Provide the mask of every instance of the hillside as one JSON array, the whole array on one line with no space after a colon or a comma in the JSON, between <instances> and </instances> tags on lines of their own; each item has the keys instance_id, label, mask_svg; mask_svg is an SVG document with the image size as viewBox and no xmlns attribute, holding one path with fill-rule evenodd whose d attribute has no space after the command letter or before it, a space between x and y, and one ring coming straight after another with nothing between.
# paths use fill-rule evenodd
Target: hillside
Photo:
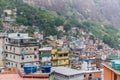
<instances>
[{"instance_id":1,"label":"hillside","mask_svg":"<svg viewBox=\"0 0 120 80\"><path fill-rule=\"evenodd\" d=\"M50 35L54 35L60 37L58 36L69 35L69 33L68 33L72 26L73 27L78 27L78 29L82 29L83 30L87 33L92 33L94 37L102 40L107 44L114 48L119 49L119 43L118 39L120 35L119 36L120 31L118 29L114 28L112 24L106 22L109 22L107 21L103 23L105 24L102 24L102 21L97 21L98 17L97 16L95 20L90 20L93 18L86 19L87 17L80 14L78 10L72 6L72 5L72 3L65 2L65 7L64 9L64 4L59 7L52 6L51 0L49 0L48 4L49 3L51 3L51 7L48 5L44 3L44 5L40 7L36 7L38 5L36 4L35 6L35 4L37 0L34 0L34 2L32 2L32 6L29 5L22 2L22 0L1 0L0 5L0 14L4 15L4 17L8 16L7 14L2 11L6 9L7 9L11 10L16 8L16 21L14 22L10 22L11 25L18 28L19 27L22 25L23 25L27 28L22 31L22 32L26 32L32 34L35 32L33 31L37 31L43 34L45 37ZM62 26L60 25L64 26L64 28L65 32L59 31L58 32L56 26ZM1 31L2 24L7 23L9 24L10 23L5 21L3 22L0 21L0 29ZM30 0L29 4L31 4L31 1L33 0ZM46 5L47 5L45 9L45 7L42 7ZM11 31L14 32L15 32L15 30ZM61 2L61 1L59 3L63 4ZM81 34L77 34L75 35L79 35ZM48 0L44 1L46 2ZM70 4L71 4L71 6L69 6ZM86 15L88 15L87 12ZM14 15L9 15L12 16ZM67 0L63 0L65 1ZM33 5L34 7L32 7ZM106 20L105 18L104 20ZM83 17L80 17L81 16Z\"/></svg>"},{"instance_id":2,"label":"hillside","mask_svg":"<svg viewBox=\"0 0 120 80\"><path fill-rule=\"evenodd\" d=\"M25 2L31 5L40 7L55 11L56 11L60 14L65 15L63 16L68 16L68 17L73 15L77 18L83 21L84 20L91 20L103 23L103 24L110 23L114 25L115 27L120 28L119 26L120 26L119 22L120 20L120 1L118 0L22 0Z\"/></svg>"}]
</instances>

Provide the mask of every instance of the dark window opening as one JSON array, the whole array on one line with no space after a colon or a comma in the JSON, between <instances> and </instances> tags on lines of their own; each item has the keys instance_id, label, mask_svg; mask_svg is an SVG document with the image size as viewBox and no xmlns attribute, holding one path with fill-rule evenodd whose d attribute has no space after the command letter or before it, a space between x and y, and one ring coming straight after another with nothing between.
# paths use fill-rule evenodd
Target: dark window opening
<instances>
[{"instance_id":1,"label":"dark window opening","mask_svg":"<svg viewBox=\"0 0 120 80\"><path fill-rule=\"evenodd\" d=\"M6 54L6 57L8 57L8 54Z\"/></svg>"},{"instance_id":2,"label":"dark window opening","mask_svg":"<svg viewBox=\"0 0 120 80\"><path fill-rule=\"evenodd\" d=\"M117 74L114 73L114 80L117 80Z\"/></svg>"},{"instance_id":3,"label":"dark window opening","mask_svg":"<svg viewBox=\"0 0 120 80\"><path fill-rule=\"evenodd\" d=\"M36 54L34 57L35 58L37 58Z\"/></svg>"},{"instance_id":4,"label":"dark window opening","mask_svg":"<svg viewBox=\"0 0 120 80\"><path fill-rule=\"evenodd\" d=\"M21 68L23 68L24 64L21 64Z\"/></svg>"},{"instance_id":5,"label":"dark window opening","mask_svg":"<svg viewBox=\"0 0 120 80\"><path fill-rule=\"evenodd\" d=\"M24 60L24 57L22 57L22 60Z\"/></svg>"},{"instance_id":6,"label":"dark window opening","mask_svg":"<svg viewBox=\"0 0 120 80\"><path fill-rule=\"evenodd\" d=\"M34 48L34 51L38 50L36 49L38 48Z\"/></svg>"},{"instance_id":7,"label":"dark window opening","mask_svg":"<svg viewBox=\"0 0 120 80\"><path fill-rule=\"evenodd\" d=\"M15 53L15 49L14 47L14 51Z\"/></svg>"},{"instance_id":8,"label":"dark window opening","mask_svg":"<svg viewBox=\"0 0 120 80\"><path fill-rule=\"evenodd\" d=\"M7 45L6 47L6 51L8 49Z\"/></svg>"},{"instance_id":9,"label":"dark window opening","mask_svg":"<svg viewBox=\"0 0 120 80\"><path fill-rule=\"evenodd\" d=\"M14 58L15 60L15 55Z\"/></svg>"},{"instance_id":10,"label":"dark window opening","mask_svg":"<svg viewBox=\"0 0 120 80\"><path fill-rule=\"evenodd\" d=\"M59 57L62 57L62 54L60 54Z\"/></svg>"},{"instance_id":11,"label":"dark window opening","mask_svg":"<svg viewBox=\"0 0 120 80\"><path fill-rule=\"evenodd\" d=\"M69 55L68 54L64 54L65 57Z\"/></svg>"}]
</instances>

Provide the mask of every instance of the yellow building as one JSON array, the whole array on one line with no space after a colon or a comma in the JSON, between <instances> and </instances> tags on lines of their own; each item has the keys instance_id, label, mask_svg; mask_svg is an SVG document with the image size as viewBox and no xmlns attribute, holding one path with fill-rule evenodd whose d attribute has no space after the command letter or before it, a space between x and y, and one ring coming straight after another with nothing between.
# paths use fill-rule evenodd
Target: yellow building
<instances>
[{"instance_id":1,"label":"yellow building","mask_svg":"<svg viewBox=\"0 0 120 80\"><path fill-rule=\"evenodd\" d=\"M52 62L52 66L63 66L68 67L69 65L69 50L67 49L59 49L61 50L54 48L52 50L52 56L51 60Z\"/></svg>"}]
</instances>

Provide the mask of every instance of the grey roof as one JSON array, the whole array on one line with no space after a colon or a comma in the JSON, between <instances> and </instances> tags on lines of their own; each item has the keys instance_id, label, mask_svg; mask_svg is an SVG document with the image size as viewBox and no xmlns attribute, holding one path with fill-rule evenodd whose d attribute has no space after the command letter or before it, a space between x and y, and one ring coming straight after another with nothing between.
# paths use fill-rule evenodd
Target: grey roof
<instances>
[{"instance_id":1,"label":"grey roof","mask_svg":"<svg viewBox=\"0 0 120 80\"><path fill-rule=\"evenodd\" d=\"M8 38L15 39L19 39L17 40L22 39L35 39L33 37L29 37L27 33L10 33L9 35L8 33ZM19 35L19 36L18 37L18 35Z\"/></svg>"},{"instance_id":2,"label":"grey roof","mask_svg":"<svg viewBox=\"0 0 120 80\"><path fill-rule=\"evenodd\" d=\"M86 70L88 71L82 70L77 70L65 67L61 66L62 67L52 67L52 72L58 73L66 76L70 76L80 74L91 73L98 72L102 72L102 70Z\"/></svg>"},{"instance_id":3,"label":"grey roof","mask_svg":"<svg viewBox=\"0 0 120 80\"><path fill-rule=\"evenodd\" d=\"M52 72L58 73L64 75L69 76L79 74L83 74L83 72L82 71L78 71L74 69L63 67L52 67Z\"/></svg>"},{"instance_id":4,"label":"grey roof","mask_svg":"<svg viewBox=\"0 0 120 80\"><path fill-rule=\"evenodd\" d=\"M44 48L40 48L39 51L51 50L52 50L52 47L42 47Z\"/></svg>"}]
</instances>

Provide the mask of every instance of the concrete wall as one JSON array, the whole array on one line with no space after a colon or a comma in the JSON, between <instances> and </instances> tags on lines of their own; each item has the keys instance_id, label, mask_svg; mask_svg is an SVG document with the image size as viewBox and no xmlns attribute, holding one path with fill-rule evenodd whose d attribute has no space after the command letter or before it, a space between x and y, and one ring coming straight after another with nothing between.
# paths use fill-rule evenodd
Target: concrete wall
<instances>
[{"instance_id":1,"label":"concrete wall","mask_svg":"<svg viewBox=\"0 0 120 80\"><path fill-rule=\"evenodd\" d=\"M89 74L92 74L93 79L100 78L101 76L101 72L91 72L93 73L88 73L86 74L86 78L88 78Z\"/></svg>"},{"instance_id":2,"label":"concrete wall","mask_svg":"<svg viewBox=\"0 0 120 80\"><path fill-rule=\"evenodd\" d=\"M73 75L73 76L68 77L63 75L57 74L55 74L54 77L55 79L53 80L83 80L84 78L84 74Z\"/></svg>"},{"instance_id":3,"label":"concrete wall","mask_svg":"<svg viewBox=\"0 0 120 80\"><path fill-rule=\"evenodd\" d=\"M8 53L4 54L7 55L6 58L7 60L15 62L20 62L21 63L28 62L39 61L39 56L38 54L36 58L35 59L34 54L30 55L25 55L23 60L21 55L17 55Z\"/></svg>"},{"instance_id":4,"label":"concrete wall","mask_svg":"<svg viewBox=\"0 0 120 80\"><path fill-rule=\"evenodd\" d=\"M10 46L6 45L4 48L5 52L9 52L17 54L21 54L22 49L24 49L27 55L28 54L33 54L34 53L34 49L37 49L37 52L39 47L37 46L36 46L28 47L30 46L26 47L22 47Z\"/></svg>"},{"instance_id":5,"label":"concrete wall","mask_svg":"<svg viewBox=\"0 0 120 80\"><path fill-rule=\"evenodd\" d=\"M112 73L113 72L109 69L105 67L104 68L104 80L113 80L112 77L113 79ZM109 77L108 78L108 76L109 76Z\"/></svg>"}]
</instances>

